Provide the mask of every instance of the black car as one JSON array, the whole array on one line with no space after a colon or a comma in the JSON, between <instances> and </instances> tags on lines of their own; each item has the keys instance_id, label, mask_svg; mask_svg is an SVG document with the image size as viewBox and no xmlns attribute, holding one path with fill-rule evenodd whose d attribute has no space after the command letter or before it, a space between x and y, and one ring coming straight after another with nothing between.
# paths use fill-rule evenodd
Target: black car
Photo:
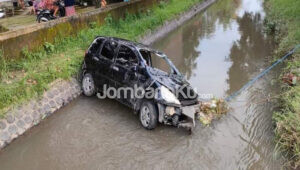
<instances>
[{"instance_id":1,"label":"black car","mask_svg":"<svg viewBox=\"0 0 300 170\"><path fill-rule=\"evenodd\" d=\"M92 96L96 94L100 98L106 97L113 98L133 109L134 113L138 113L141 124L147 129L154 129L158 122L169 125L173 125L177 127L184 127L191 130L195 125L195 116L199 111L198 95L164 53L158 51L141 44L118 38L98 36L93 42L86 53L82 69L82 85L83 93L87 96Z\"/></svg>"}]
</instances>

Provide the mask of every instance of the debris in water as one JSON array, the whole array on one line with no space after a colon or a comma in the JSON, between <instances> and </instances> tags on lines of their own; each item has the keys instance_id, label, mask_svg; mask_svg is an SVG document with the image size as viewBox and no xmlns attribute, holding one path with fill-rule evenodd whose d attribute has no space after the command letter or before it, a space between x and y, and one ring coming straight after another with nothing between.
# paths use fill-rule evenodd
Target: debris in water
<instances>
[{"instance_id":1,"label":"debris in water","mask_svg":"<svg viewBox=\"0 0 300 170\"><path fill-rule=\"evenodd\" d=\"M210 125L213 120L220 117L222 115L227 113L228 111L228 107L224 100L222 99L213 99L212 101L208 102L202 102L200 105L200 113L198 114L198 118L202 124L207 126Z\"/></svg>"},{"instance_id":2,"label":"debris in water","mask_svg":"<svg viewBox=\"0 0 300 170\"><path fill-rule=\"evenodd\" d=\"M297 80L300 79L298 77L291 73L288 73L284 75L282 79L284 82L291 86L295 86L297 84Z\"/></svg>"}]
</instances>

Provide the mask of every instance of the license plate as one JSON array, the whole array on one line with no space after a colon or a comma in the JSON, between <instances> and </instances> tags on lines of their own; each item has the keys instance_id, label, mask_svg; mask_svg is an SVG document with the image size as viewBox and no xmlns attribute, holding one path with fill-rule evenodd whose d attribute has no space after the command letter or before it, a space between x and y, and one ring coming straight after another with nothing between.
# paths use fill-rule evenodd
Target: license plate
<instances>
[{"instance_id":1,"label":"license plate","mask_svg":"<svg viewBox=\"0 0 300 170\"><path fill-rule=\"evenodd\" d=\"M195 125L195 115L196 111L194 106L185 106L187 107L182 107L182 113L188 117L192 119L194 127Z\"/></svg>"}]
</instances>

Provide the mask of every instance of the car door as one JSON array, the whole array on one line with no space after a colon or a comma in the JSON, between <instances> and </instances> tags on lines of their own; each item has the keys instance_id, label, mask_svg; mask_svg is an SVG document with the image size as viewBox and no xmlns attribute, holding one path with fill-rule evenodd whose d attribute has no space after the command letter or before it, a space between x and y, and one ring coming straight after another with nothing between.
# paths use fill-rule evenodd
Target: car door
<instances>
[{"instance_id":1,"label":"car door","mask_svg":"<svg viewBox=\"0 0 300 170\"><path fill-rule=\"evenodd\" d=\"M138 80L137 72L137 68L139 60L137 56L131 48L125 45L120 45L118 52L116 56L115 62L112 67L113 77L114 80L118 89L119 95L119 100L123 103L131 106L134 102L134 85L136 85ZM130 90L132 91L128 91L128 88L132 89ZM119 89L122 88L121 90Z\"/></svg>"},{"instance_id":2,"label":"car door","mask_svg":"<svg viewBox=\"0 0 300 170\"><path fill-rule=\"evenodd\" d=\"M107 87L107 88L111 86L112 78L112 74L111 67L114 61L114 57L116 53L117 46L118 44L114 41L109 39L104 42L102 47L99 53L97 61L96 76L96 84L98 88L98 90L103 91L104 85L108 86Z\"/></svg>"},{"instance_id":3,"label":"car door","mask_svg":"<svg viewBox=\"0 0 300 170\"><path fill-rule=\"evenodd\" d=\"M95 76L96 78L95 73L97 69L97 65L99 60L99 56L100 50L105 39L103 38L99 38L95 39L89 48L86 54L85 61L86 66L87 66L92 73L94 78Z\"/></svg>"}]
</instances>

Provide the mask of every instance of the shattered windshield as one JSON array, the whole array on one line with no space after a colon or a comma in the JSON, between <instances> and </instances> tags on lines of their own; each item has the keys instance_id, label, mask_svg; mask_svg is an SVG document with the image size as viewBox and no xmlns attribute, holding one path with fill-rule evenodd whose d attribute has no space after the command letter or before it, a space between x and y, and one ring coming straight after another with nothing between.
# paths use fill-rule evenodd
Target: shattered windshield
<instances>
[{"instance_id":1,"label":"shattered windshield","mask_svg":"<svg viewBox=\"0 0 300 170\"><path fill-rule=\"evenodd\" d=\"M171 61L168 59L166 55L160 52L154 51L145 50L141 49L140 52L144 59L146 63L146 65L151 66L154 68L161 70L169 74L177 73L177 69L173 66L172 65Z\"/></svg>"}]
</instances>

